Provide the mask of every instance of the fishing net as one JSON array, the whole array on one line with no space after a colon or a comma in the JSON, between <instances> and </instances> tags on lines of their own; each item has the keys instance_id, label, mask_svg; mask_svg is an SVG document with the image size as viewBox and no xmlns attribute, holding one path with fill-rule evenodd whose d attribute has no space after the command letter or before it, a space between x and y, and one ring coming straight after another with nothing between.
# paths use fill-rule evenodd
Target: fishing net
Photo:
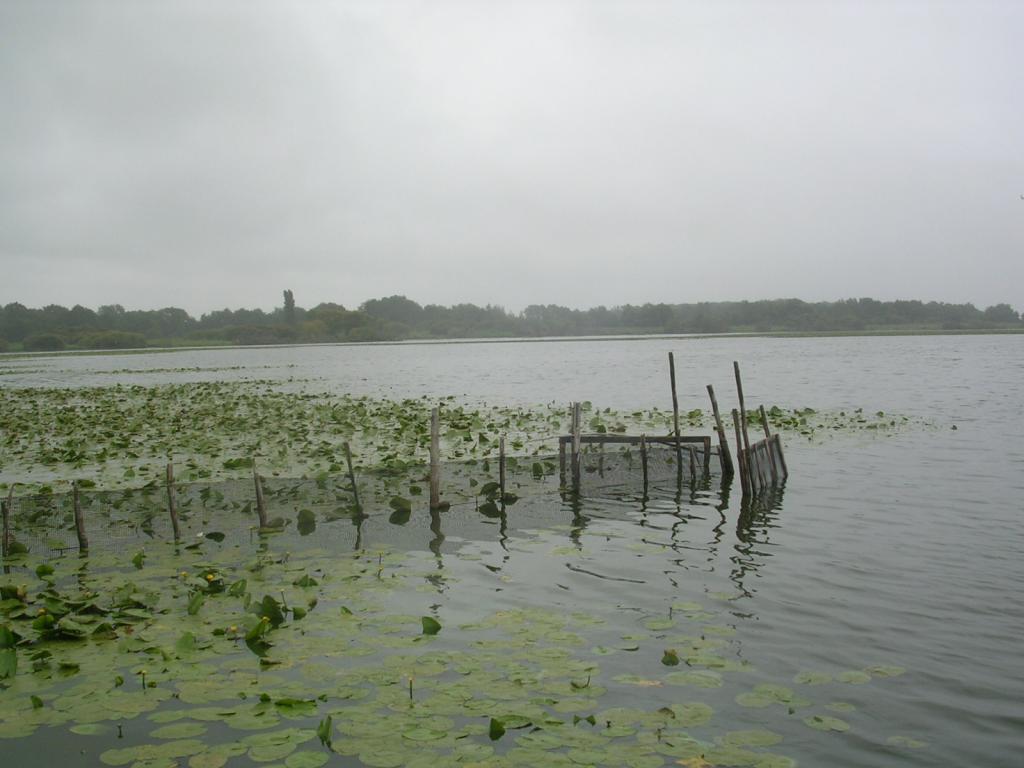
<instances>
[{"instance_id":1,"label":"fishing net","mask_svg":"<svg viewBox=\"0 0 1024 768\"><path fill-rule=\"evenodd\" d=\"M447 505L441 513L429 510L429 467L417 464L400 471L368 471L358 475L355 491L347 474L322 475L314 478L261 477L268 529L259 530L254 479L250 478L212 483L178 483L174 491L182 543L186 546L205 537L255 540L260 534L277 533L290 540L359 549L374 546L422 547L425 541L438 547L446 536L492 535L492 527L523 529L547 527L561 515L571 520L590 506L609 514L600 501L617 501L627 505L647 499L674 499L676 504L713 504L716 498L715 481L722 479L718 449L705 440L680 445L652 442L642 452L638 445L593 441L581 447L578 489L574 487L570 444L564 454L506 458L503 496L497 458L442 464L441 499ZM139 489L107 490L80 487L77 496L91 548L120 552L137 550L148 542L173 539L166 485L151 483ZM36 553L58 554L79 549L75 521L75 495L69 492L13 496L9 513L14 541Z\"/></svg>"}]
</instances>

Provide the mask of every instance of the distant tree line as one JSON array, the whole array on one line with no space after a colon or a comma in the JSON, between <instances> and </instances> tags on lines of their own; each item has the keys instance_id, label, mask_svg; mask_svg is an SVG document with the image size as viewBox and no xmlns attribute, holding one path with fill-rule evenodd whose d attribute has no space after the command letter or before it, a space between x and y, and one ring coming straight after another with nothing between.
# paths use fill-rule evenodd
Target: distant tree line
<instances>
[{"instance_id":1,"label":"distant tree line","mask_svg":"<svg viewBox=\"0 0 1024 768\"><path fill-rule=\"evenodd\" d=\"M867 298L811 303L795 299L684 304L645 304L575 310L555 305L532 305L517 314L492 305L457 304L453 306L421 305L401 295L372 299L352 310L336 303L322 303L308 310L298 306L288 289L283 306L268 313L260 309L216 310L195 319L182 309L126 310L122 305L106 305L94 310L79 305L69 308L52 304L37 310L14 302L0 310L0 350L124 349L157 346L216 344L278 344L324 342L350 342L422 339L559 336L658 333L930 331L1023 329L1022 315L1005 303L978 310L974 305L905 300L885 302Z\"/></svg>"}]
</instances>

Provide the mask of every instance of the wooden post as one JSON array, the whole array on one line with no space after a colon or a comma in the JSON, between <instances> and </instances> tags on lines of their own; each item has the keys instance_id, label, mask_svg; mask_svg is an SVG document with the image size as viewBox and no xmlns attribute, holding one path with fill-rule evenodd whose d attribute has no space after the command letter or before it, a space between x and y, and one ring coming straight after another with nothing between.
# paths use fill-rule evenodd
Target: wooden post
<instances>
[{"instance_id":1,"label":"wooden post","mask_svg":"<svg viewBox=\"0 0 1024 768\"><path fill-rule=\"evenodd\" d=\"M361 512L361 508L351 454L349 443L345 442L343 445L347 464L349 478L356 512Z\"/></svg>"},{"instance_id":2,"label":"wooden post","mask_svg":"<svg viewBox=\"0 0 1024 768\"><path fill-rule=\"evenodd\" d=\"M576 493L580 491L581 478L581 405L578 401L573 404L572 435L573 442L572 447L572 464L573 488Z\"/></svg>"},{"instance_id":3,"label":"wooden post","mask_svg":"<svg viewBox=\"0 0 1024 768\"><path fill-rule=\"evenodd\" d=\"M166 480L168 503L168 508L173 530L173 535L175 543L180 542L180 531L176 500L176 494L173 467L173 463L168 462L166 469Z\"/></svg>"},{"instance_id":4,"label":"wooden post","mask_svg":"<svg viewBox=\"0 0 1024 768\"><path fill-rule=\"evenodd\" d=\"M750 495L750 484L745 456L745 450L742 443L740 421L739 415L736 409L732 409L732 415L738 448L737 455L737 466L740 476L742 493L745 497Z\"/></svg>"},{"instance_id":5,"label":"wooden post","mask_svg":"<svg viewBox=\"0 0 1024 768\"><path fill-rule=\"evenodd\" d=\"M644 496L646 497L648 490L648 458L646 440L646 435L641 433L640 442L640 453L641 459L643 480Z\"/></svg>"},{"instance_id":6,"label":"wooden post","mask_svg":"<svg viewBox=\"0 0 1024 768\"><path fill-rule=\"evenodd\" d=\"M505 450L505 437L500 435L499 442L499 485L502 505L504 505L504 501L506 493L506 467L505 463L506 459Z\"/></svg>"},{"instance_id":7,"label":"wooden post","mask_svg":"<svg viewBox=\"0 0 1024 768\"><path fill-rule=\"evenodd\" d=\"M81 504L78 484L76 480L73 484L73 504L76 529L80 552L88 552L89 544L84 521L84 515Z\"/></svg>"},{"instance_id":8,"label":"wooden post","mask_svg":"<svg viewBox=\"0 0 1024 768\"><path fill-rule=\"evenodd\" d=\"M2 543L2 554L4 558L8 557L10 552L10 545L12 538L10 527L10 518L13 508L13 496L15 483L11 482L6 500L2 502L2 533L0 533L0 543Z\"/></svg>"},{"instance_id":9,"label":"wooden post","mask_svg":"<svg viewBox=\"0 0 1024 768\"><path fill-rule=\"evenodd\" d=\"M433 407L431 414L430 463L430 497L429 502L431 510L438 509L440 505L440 438L439 407Z\"/></svg>"},{"instance_id":10,"label":"wooden post","mask_svg":"<svg viewBox=\"0 0 1024 768\"><path fill-rule=\"evenodd\" d=\"M564 486L565 482L566 462L566 442L560 436L559 443L559 471L560 485Z\"/></svg>"},{"instance_id":11,"label":"wooden post","mask_svg":"<svg viewBox=\"0 0 1024 768\"><path fill-rule=\"evenodd\" d=\"M696 468L697 460L696 451L693 445L687 445L690 464L691 485L696 483Z\"/></svg>"},{"instance_id":12,"label":"wooden post","mask_svg":"<svg viewBox=\"0 0 1024 768\"><path fill-rule=\"evenodd\" d=\"M765 436L765 445L770 461L770 465L773 484L777 484L779 478L779 474L772 445L771 435L768 423L767 415L764 406L760 404L759 409L759 413L761 417L762 425Z\"/></svg>"},{"instance_id":13,"label":"wooden post","mask_svg":"<svg viewBox=\"0 0 1024 768\"><path fill-rule=\"evenodd\" d=\"M679 411L677 395L676 380L674 360L674 356L673 352L668 352L669 359L670 379L673 408L674 435L677 439L680 435L679 418Z\"/></svg>"},{"instance_id":14,"label":"wooden post","mask_svg":"<svg viewBox=\"0 0 1024 768\"><path fill-rule=\"evenodd\" d=\"M726 434L720 413L713 386L709 384L707 388L711 401L716 428L719 437L720 457L721 467L724 475L732 476L735 472Z\"/></svg>"},{"instance_id":15,"label":"wooden post","mask_svg":"<svg viewBox=\"0 0 1024 768\"><path fill-rule=\"evenodd\" d=\"M673 407L673 434L676 439L676 461L681 473L682 450L679 441L680 434L679 419L679 412L677 394L674 358L673 352L669 352L670 381Z\"/></svg>"},{"instance_id":16,"label":"wooden post","mask_svg":"<svg viewBox=\"0 0 1024 768\"><path fill-rule=\"evenodd\" d=\"M0 504L0 512L2 512L2 534L0 534L0 554L5 560L8 556L9 548L10 529L9 520L10 513L9 508L9 501L5 499Z\"/></svg>"},{"instance_id":17,"label":"wooden post","mask_svg":"<svg viewBox=\"0 0 1024 768\"><path fill-rule=\"evenodd\" d=\"M749 456L750 446L742 385L739 366L737 361L734 361L734 371L739 402L740 420L741 430L742 428L743 445ZM749 471L749 462L747 467Z\"/></svg>"},{"instance_id":18,"label":"wooden post","mask_svg":"<svg viewBox=\"0 0 1024 768\"><path fill-rule=\"evenodd\" d=\"M267 514L262 484L262 479L259 474L254 459L253 464L253 476L255 489L256 505L260 528L268 528Z\"/></svg>"}]
</instances>

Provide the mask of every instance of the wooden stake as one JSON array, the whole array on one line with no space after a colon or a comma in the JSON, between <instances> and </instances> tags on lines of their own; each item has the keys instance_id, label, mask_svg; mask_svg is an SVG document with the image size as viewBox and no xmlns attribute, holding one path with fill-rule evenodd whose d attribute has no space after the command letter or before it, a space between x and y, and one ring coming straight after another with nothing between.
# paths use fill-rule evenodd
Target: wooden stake
<instances>
[{"instance_id":1,"label":"wooden stake","mask_svg":"<svg viewBox=\"0 0 1024 768\"><path fill-rule=\"evenodd\" d=\"M771 435L768 423L767 415L764 406L760 404L759 411L766 442L765 443L770 462L771 473L773 484L777 484L779 478L779 474L772 444Z\"/></svg>"},{"instance_id":2,"label":"wooden stake","mask_svg":"<svg viewBox=\"0 0 1024 768\"><path fill-rule=\"evenodd\" d=\"M505 463L506 459L505 450L505 437L500 435L499 442L499 485L502 504L503 506L506 493L506 467Z\"/></svg>"},{"instance_id":3,"label":"wooden stake","mask_svg":"<svg viewBox=\"0 0 1024 768\"><path fill-rule=\"evenodd\" d=\"M75 523L80 552L88 552L89 544L84 521L84 515L81 504L78 484L76 480L73 484L73 502Z\"/></svg>"},{"instance_id":4,"label":"wooden stake","mask_svg":"<svg viewBox=\"0 0 1024 768\"><path fill-rule=\"evenodd\" d=\"M176 543L180 541L180 531L177 508L173 467L173 463L168 462L166 469L166 481L168 501L168 508L173 530L173 536Z\"/></svg>"},{"instance_id":5,"label":"wooden stake","mask_svg":"<svg viewBox=\"0 0 1024 768\"><path fill-rule=\"evenodd\" d=\"M739 366L737 361L734 361L734 371L739 402L740 419L743 441L743 446L747 452L749 459L750 446L742 385ZM749 469L749 461L748 463L748 471Z\"/></svg>"},{"instance_id":6,"label":"wooden stake","mask_svg":"<svg viewBox=\"0 0 1024 768\"><path fill-rule=\"evenodd\" d=\"M697 461L696 450L692 444L687 446L688 450L690 465L691 484L696 484L696 469Z\"/></svg>"},{"instance_id":7,"label":"wooden stake","mask_svg":"<svg viewBox=\"0 0 1024 768\"><path fill-rule=\"evenodd\" d=\"M361 512L361 508L351 454L349 443L345 442L343 445L347 464L349 478L356 512Z\"/></svg>"},{"instance_id":8,"label":"wooden stake","mask_svg":"<svg viewBox=\"0 0 1024 768\"><path fill-rule=\"evenodd\" d=\"M724 475L731 476L734 474L734 470L733 463L726 434L720 413L713 386L709 384L707 388L711 401L716 428L719 437L720 457L721 467Z\"/></svg>"},{"instance_id":9,"label":"wooden stake","mask_svg":"<svg viewBox=\"0 0 1024 768\"><path fill-rule=\"evenodd\" d=\"M642 434L640 438L640 452L642 468L644 494L646 497L648 489L648 457L646 439L646 435Z\"/></svg>"},{"instance_id":10,"label":"wooden stake","mask_svg":"<svg viewBox=\"0 0 1024 768\"><path fill-rule=\"evenodd\" d=\"M745 455L746 453L741 438L741 431L739 414L736 409L732 409L732 415L738 448L737 455L737 463L740 476L742 493L745 497L750 495L750 485L747 464Z\"/></svg>"},{"instance_id":11,"label":"wooden stake","mask_svg":"<svg viewBox=\"0 0 1024 768\"><path fill-rule=\"evenodd\" d=\"M669 352L670 381L673 407L673 432L676 442L676 457L677 465L680 469L679 475L681 479L682 450L679 441L680 434L679 421L679 412L677 394L674 359L674 354Z\"/></svg>"},{"instance_id":12,"label":"wooden stake","mask_svg":"<svg viewBox=\"0 0 1024 768\"><path fill-rule=\"evenodd\" d=\"M680 435L679 418L679 411L677 395L676 380L674 360L674 355L672 351L667 354L669 358L670 380L673 407L674 435L677 439Z\"/></svg>"},{"instance_id":13,"label":"wooden stake","mask_svg":"<svg viewBox=\"0 0 1024 768\"><path fill-rule=\"evenodd\" d=\"M431 510L438 509L440 505L440 461L439 432L440 428L439 419L439 407L433 407L431 414L430 470L430 498L429 502Z\"/></svg>"},{"instance_id":14,"label":"wooden stake","mask_svg":"<svg viewBox=\"0 0 1024 768\"><path fill-rule=\"evenodd\" d=\"M255 490L257 512L259 520L260 528L268 528L267 514L262 483L262 479L258 473L255 460L253 462L253 475Z\"/></svg>"},{"instance_id":15,"label":"wooden stake","mask_svg":"<svg viewBox=\"0 0 1024 768\"><path fill-rule=\"evenodd\" d=\"M0 544L2 544L2 554L5 559L9 554L12 537L10 527L10 516L13 509L13 496L15 483L11 482L6 500L2 501L2 533L0 533Z\"/></svg>"},{"instance_id":16,"label":"wooden stake","mask_svg":"<svg viewBox=\"0 0 1024 768\"><path fill-rule=\"evenodd\" d=\"M9 502L5 499L0 504L0 513L2 513L2 534L0 534L0 554L5 560L8 556L9 548L10 529L9 524Z\"/></svg>"},{"instance_id":17,"label":"wooden stake","mask_svg":"<svg viewBox=\"0 0 1024 768\"><path fill-rule=\"evenodd\" d=\"M573 441L572 448L572 464L573 486L574 492L579 493L581 482L581 404L576 401L573 405L572 434Z\"/></svg>"}]
</instances>

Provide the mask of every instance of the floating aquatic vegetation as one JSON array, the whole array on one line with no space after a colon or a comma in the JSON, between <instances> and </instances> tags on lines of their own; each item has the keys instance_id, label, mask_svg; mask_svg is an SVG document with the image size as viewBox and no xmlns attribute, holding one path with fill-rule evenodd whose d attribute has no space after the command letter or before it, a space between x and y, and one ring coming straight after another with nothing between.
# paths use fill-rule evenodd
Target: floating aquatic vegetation
<instances>
[{"instance_id":1,"label":"floating aquatic vegetation","mask_svg":"<svg viewBox=\"0 0 1024 768\"><path fill-rule=\"evenodd\" d=\"M428 451L430 410L435 403L424 398L397 401L326 393L281 391L277 382L249 380L78 388L0 388L0 477L5 485L15 481L31 488L66 485L73 479L107 489L161 482L166 462L175 461L179 482L239 478L251 473L254 461L262 474L295 477L318 477L342 472L343 443L350 443L359 467L399 471L425 463ZM552 404L531 408L465 405L446 398L441 409L443 454L452 461L489 461L497 456L499 436L506 436L511 453L535 457L551 456L557 449L557 436L569 432L569 409ZM812 437L858 431L886 432L919 424L908 417L877 412L867 416L862 410L833 412L772 406L767 413L775 431ZM599 409L584 402L588 432L671 434L672 412L656 408L627 412ZM710 430L710 415L697 409L683 415L686 429ZM539 457L527 463L527 470L539 479L555 473L555 463ZM757 426L761 414L750 410L747 421ZM495 487L482 494L495 502Z\"/></svg>"},{"instance_id":2,"label":"floating aquatic vegetation","mask_svg":"<svg viewBox=\"0 0 1024 768\"><path fill-rule=\"evenodd\" d=\"M729 643L732 633L700 640L699 631L650 661L650 676L621 674L606 677L579 631L607 632L604 621L587 613L563 614L536 607L485 612L473 621L447 627L445 646L436 646L443 623L434 617L396 612L387 605L415 603L410 586L421 578L415 555L386 551L327 556L324 552L274 553L262 545L255 553L211 540L197 548L155 544L147 548L141 570L125 555L98 552L88 558L25 562L2 585L0 644L16 661L0 694L0 738L29 738L39 728L62 728L77 737L99 740L101 762L113 766L185 761L193 768L223 766L236 757L300 768L327 764L332 751L355 758L363 765L425 765L442 761L487 760L500 754L507 763L659 765L669 761L685 764L784 766L790 759L770 751L783 737L767 728L715 731L716 711L709 703L658 696L650 709L603 706L613 687L720 689L729 670L680 668L695 643ZM788 687L764 682L740 697L740 704L806 706ZM849 725L835 717L813 715L803 721L817 730L842 730ZM660 629L629 636L622 646L654 649ZM146 743L118 745L115 729L128 728ZM706 629L703 606L692 604L694 630ZM678 663L665 668L660 662L674 654Z\"/></svg>"}]
</instances>

